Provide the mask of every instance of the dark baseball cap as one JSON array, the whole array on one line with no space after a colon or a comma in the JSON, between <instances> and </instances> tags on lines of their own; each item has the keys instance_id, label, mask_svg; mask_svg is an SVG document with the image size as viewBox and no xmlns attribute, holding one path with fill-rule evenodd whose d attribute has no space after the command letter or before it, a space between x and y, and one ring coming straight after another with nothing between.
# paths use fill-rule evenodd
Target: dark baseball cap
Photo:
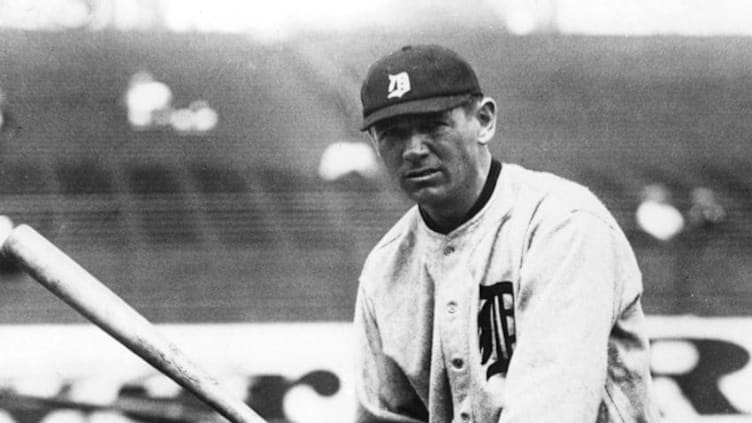
<instances>
[{"instance_id":1,"label":"dark baseball cap","mask_svg":"<svg viewBox=\"0 0 752 423\"><path fill-rule=\"evenodd\" d=\"M366 130L376 122L400 115L438 112L450 109L463 103L473 96L482 94L475 72L468 62L452 50L437 45L406 46L380 59L371 65L361 88L361 98L363 110L363 119L360 130Z\"/></svg>"}]
</instances>

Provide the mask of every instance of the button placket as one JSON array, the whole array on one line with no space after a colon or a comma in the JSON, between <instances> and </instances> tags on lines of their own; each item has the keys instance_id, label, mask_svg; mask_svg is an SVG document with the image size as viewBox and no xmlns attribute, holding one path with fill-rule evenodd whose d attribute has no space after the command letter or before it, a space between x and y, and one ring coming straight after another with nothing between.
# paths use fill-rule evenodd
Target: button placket
<instances>
[{"instance_id":1,"label":"button placket","mask_svg":"<svg viewBox=\"0 0 752 423\"><path fill-rule=\"evenodd\" d=\"M469 282L466 266L460 262L462 258L458 249L459 239L445 239L434 251L438 275L436 282L437 305L442 304L443 310L437 310L441 328L442 347L447 374L451 388L453 405L455 410L466 410L466 401L470 393L469 364L466 360L466 311L467 303L466 292ZM467 420L461 422L471 422L470 413Z\"/></svg>"}]
</instances>

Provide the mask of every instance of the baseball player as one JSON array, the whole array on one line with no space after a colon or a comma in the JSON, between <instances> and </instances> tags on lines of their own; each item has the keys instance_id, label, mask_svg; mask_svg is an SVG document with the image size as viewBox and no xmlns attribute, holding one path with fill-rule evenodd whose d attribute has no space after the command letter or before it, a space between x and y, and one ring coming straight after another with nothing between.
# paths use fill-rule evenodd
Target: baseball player
<instances>
[{"instance_id":1,"label":"baseball player","mask_svg":"<svg viewBox=\"0 0 752 423\"><path fill-rule=\"evenodd\" d=\"M632 249L611 214L590 191L574 182L492 158L488 145L495 133L497 106L493 99L483 96L473 68L456 53L440 46L407 46L373 63L360 90L363 109L362 129L368 132L389 174L416 204L391 228L369 254L360 277L355 316L359 359L355 378L360 422L501 422L508 423L577 422L652 422L656 416L650 399L649 346L641 303L641 276Z\"/></svg>"}]
</instances>

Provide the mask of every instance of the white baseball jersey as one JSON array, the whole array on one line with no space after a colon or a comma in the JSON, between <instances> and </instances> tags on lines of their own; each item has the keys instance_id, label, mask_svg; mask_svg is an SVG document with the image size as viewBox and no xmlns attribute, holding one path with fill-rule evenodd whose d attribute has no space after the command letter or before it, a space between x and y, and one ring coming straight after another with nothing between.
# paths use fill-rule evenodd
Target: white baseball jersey
<instances>
[{"instance_id":1,"label":"white baseball jersey","mask_svg":"<svg viewBox=\"0 0 752 423\"><path fill-rule=\"evenodd\" d=\"M517 423L574 422L649 422L655 419L650 397L649 348L641 302L642 279L632 250L613 217L593 194L584 187L551 174L531 171L513 164L504 164L490 198L478 213L447 235L434 232L425 224L417 206L409 210L369 254L361 274L355 316L359 355L356 382L360 421Z\"/></svg>"}]
</instances>

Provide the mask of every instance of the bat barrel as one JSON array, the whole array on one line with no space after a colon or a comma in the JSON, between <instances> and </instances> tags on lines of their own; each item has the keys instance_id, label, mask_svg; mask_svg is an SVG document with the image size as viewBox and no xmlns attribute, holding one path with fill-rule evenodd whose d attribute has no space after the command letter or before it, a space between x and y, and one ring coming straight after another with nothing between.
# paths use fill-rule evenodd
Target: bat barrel
<instances>
[{"instance_id":1,"label":"bat barrel","mask_svg":"<svg viewBox=\"0 0 752 423\"><path fill-rule=\"evenodd\" d=\"M266 423L263 419L243 402L227 394L215 380L206 374L155 328L149 321L62 251L28 225L20 225L13 229L2 244L1 253L17 262L19 266L33 278L84 316L154 367L191 392L233 423Z\"/></svg>"}]
</instances>

